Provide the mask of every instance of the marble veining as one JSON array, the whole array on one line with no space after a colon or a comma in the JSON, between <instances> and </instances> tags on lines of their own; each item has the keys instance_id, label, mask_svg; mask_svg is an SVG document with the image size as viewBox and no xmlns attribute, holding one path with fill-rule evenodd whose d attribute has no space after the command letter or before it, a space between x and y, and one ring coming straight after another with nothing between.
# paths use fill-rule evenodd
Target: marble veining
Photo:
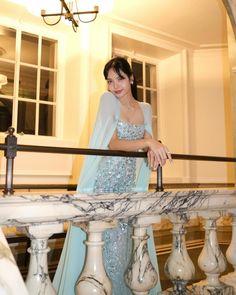
<instances>
[{"instance_id":1,"label":"marble veining","mask_svg":"<svg viewBox=\"0 0 236 295\"><path fill-rule=\"evenodd\" d=\"M94 222L89 224L88 229L88 238L85 243L87 247L87 254L85 264L82 272L76 284L75 294L82 295L86 294L107 295L111 295L112 286L111 282L106 273L103 262L103 247L104 243L102 239L102 233L106 228L110 228L111 225L107 223L103 223L103 226L100 222L98 223Z\"/></svg>"},{"instance_id":2,"label":"marble veining","mask_svg":"<svg viewBox=\"0 0 236 295\"><path fill-rule=\"evenodd\" d=\"M185 266L184 261L188 266L192 263L185 261L188 257L184 245L182 224L187 221L189 215L213 212L218 212L219 216L228 211L235 212L236 208L236 190L201 190L197 191L168 191L164 192L130 193L81 194L77 192L73 193L41 194L23 193L0 198L0 226L16 226L20 228L28 228L27 234L32 240L30 251L32 263L26 283L31 295L56 294L49 279L46 260L48 251L47 240L50 235L61 230L54 227L69 221L80 224L95 222L109 222L124 219L137 225L140 218L147 220L146 226L155 222L157 216L168 216L172 214L178 216L180 225L176 224L173 247L178 255L174 255L171 263L174 267L169 266L168 272L173 279L177 279L176 288L182 283L190 278L194 270ZM139 236L138 232L133 236L134 244L133 257L127 272L126 280L131 289L138 285L140 289L149 290L158 278L156 272L149 259L146 243L147 239L146 234ZM0 236L0 292L5 288L20 286L22 287L21 295L28 295L27 291L17 268L9 253L9 249ZM101 295L110 293L109 281L103 282L99 278L89 271L81 278L81 282L92 282ZM18 279L18 285L5 283L4 268L15 270L14 277ZM211 249L206 235L207 256L214 255L213 261L220 259L216 247ZM181 279L178 273L173 273L174 268L184 270ZM222 270L224 262L215 266ZM212 225L207 233L212 237ZM39 227L44 228L42 233ZM94 263L92 258L90 263Z\"/></svg>"},{"instance_id":3,"label":"marble veining","mask_svg":"<svg viewBox=\"0 0 236 295\"><path fill-rule=\"evenodd\" d=\"M45 194L22 194L0 198L0 224L5 225L9 224L17 226L33 225L38 223L57 222L64 222L69 220L78 222L83 221L99 220L120 219L127 218L134 219L140 216L157 214L162 215L170 212L179 213L191 212L213 208L221 210L234 207L236 200L236 191L194 191L172 192L158 192L142 193L94 194L87 195L78 193L49 195Z\"/></svg>"},{"instance_id":4,"label":"marble veining","mask_svg":"<svg viewBox=\"0 0 236 295\"><path fill-rule=\"evenodd\" d=\"M50 288L51 290L51 283L49 283L50 279L49 278L47 262L47 256L46 256L50 249L47 247L47 243L46 242L39 239L35 240L31 240L31 247L27 250L30 254L30 262L28 274L26 280L26 285L28 289L28 290L32 290L31 293L33 295L33 294L42 295L47 294L47 289ZM52 294L54 293L49 293Z\"/></svg>"},{"instance_id":5,"label":"marble veining","mask_svg":"<svg viewBox=\"0 0 236 295\"><path fill-rule=\"evenodd\" d=\"M97 279L96 278L94 275L86 275L88 276L84 276L80 278L80 282L81 284L85 283L86 284L93 285L93 287L96 291L96 294L101 295L108 295L107 291L103 283Z\"/></svg>"},{"instance_id":6,"label":"marble veining","mask_svg":"<svg viewBox=\"0 0 236 295\"><path fill-rule=\"evenodd\" d=\"M145 281L144 280L145 276L149 276L150 281L152 286L156 285L157 279L157 274L151 262L148 257L148 252L146 239L149 237L146 237L141 240L134 247L134 251L129 265L127 271L126 280L128 285L131 285L134 278L141 284ZM152 275L150 274L155 273Z\"/></svg>"},{"instance_id":7,"label":"marble veining","mask_svg":"<svg viewBox=\"0 0 236 295\"><path fill-rule=\"evenodd\" d=\"M169 218L172 223L173 227L172 234L172 251L165 264L164 271L168 278L172 281L173 285L174 294L188 294L189 292L186 286L188 282L194 277L195 269L186 249L185 236L186 231L184 227L188 220L188 216L185 214L174 214L169 214Z\"/></svg>"},{"instance_id":8,"label":"marble veining","mask_svg":"<svg viewBox=\"0 0 236 295\"><path fill-rule=\"evenodd\" d=\"M13 295L18 294L25 295L29 295L29 294L26 288L19 270L14 259L14 258L8 245L5 237L1 229L0 230L0 294L3 295Z\"/></svg>"}]
</instances>

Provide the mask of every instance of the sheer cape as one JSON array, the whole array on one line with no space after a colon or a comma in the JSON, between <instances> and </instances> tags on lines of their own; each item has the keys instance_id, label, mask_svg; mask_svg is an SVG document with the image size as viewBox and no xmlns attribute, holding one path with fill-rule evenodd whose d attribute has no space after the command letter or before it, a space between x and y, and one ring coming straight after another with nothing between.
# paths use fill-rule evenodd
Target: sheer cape
<instances>
[{"instance_id":1,"label":"sheer cape","mask_svg":"<svg viewBox=\"0 0 236 295\"><path fill-rule=\"evenodd\" d=\"M86 240L86 233L80 228L76 226L70 226L66 236L63 249L57 269L53 281L53 285L56 290L58 295L74 295L74 287L77 279L83 268L86 253L83 241ZM100 103L94 128L90 141L89 147L96 149L108 149L108 145L115 130L120 116L120 102L111 92L106 92L101 96ZM101 156L86 156L80 176L79 182L77 187L77 191L83 193L93 193L93 189L98 166ZM147 191L148 187L150 172L147 161L147 159L141 158L137 158L136 185L134 191L141 192ZM152 136L152 128L151 124L152 120L151 106L149 104L140 102L140 106L143 112L145 129ZM149 226L147 232L150 237L148 240L148 246L150 258L159 275L158 266L154 242L153 234L151 226ZM157 284L149 293L149 295L155 295L161 291L160 280Z\"/></svg>"},{"instance_id":2,"label":"sheer cape","mask_svg":"<svg viewBox=\"0 0 236 295\"><path fill-rule=\"evenodd\" d=\"M89 147L95 149L107 149L112 136L114 134L118 121L120 117L120 103L118 99L110 92L105 92L101 97L99 107L93 132L90 140ZM98 166L101 156L87 156L84 163L80 176L79 182L77 187L77 191L87 193L92 193L93 191L94 183ZM147 159L141 158L137 158L136 182L136 186L133 190L137 192L147 191L149 182L150 170L148 166ZM152 116L150 104L139 102L141 108L143 112L145 129L151 136L152 134Z\"/></svg>"}]
</instances>

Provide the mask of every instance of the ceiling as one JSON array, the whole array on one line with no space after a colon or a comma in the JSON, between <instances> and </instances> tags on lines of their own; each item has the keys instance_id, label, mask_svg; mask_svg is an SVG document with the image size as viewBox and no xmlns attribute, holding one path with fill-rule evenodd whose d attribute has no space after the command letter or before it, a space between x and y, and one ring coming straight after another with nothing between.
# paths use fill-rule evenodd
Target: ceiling
<instances>
[{"instance_id":1,"label":"ceiling","mask_svg":"<svg viewBox=\"0 0 236 295\"><path fill-rule=\"evenodd\" d=\"M218 48L227 45L227 17L226 10L221 0L136 0L114 0L114 9L108 14L113 18L119 20L124 21L128 24L137 26L142 30L149 31L152 35L184 46L195 49L202 48ZM113 44L115 48L121 49L134 52L138 54L156 58L160 60L168 57L176 53L161 46L147 45L139 41L134 41L131 36L122 37L118 35L113 35Z\"/></svg>"},{"instance_id":2,"label":"ceiling","mask_svg":"<svg viewBox=\"0 0 236 295\"><path fill-rule=\"evenodd\" d=\"M215 47L221 44L227 43L226 22L226 12L222 0L127 0L114 0L113 10L107 14L110 17L114 18L119 21L124 21L131 25L135 25L152 33L161 36L161 35L176 41L183 42L194 47L206 47L211 46ZM6 0L1 0L0 9L0 16L9 16L20 19L32 18L23 7L9 2ZM36 22L42 22L41 18L35 19ZM33 1L41 1L39 0L30 0ZM102 15L97 17L103 17Z\"/></svg>"},{"instance_id":3,"label":"ceiling","mask_svg":"<svg viewBox=\"0 0 236 295\"><path fill-rule=\"evenodd\" d=\"M111 14L115 17L126 20L129 22L138 24L139 26L148 28L152 31L158 33L171 37L177 40L183 41L197 46L208 45L218 45L227 42L226 25L226 10L223 4L222 0L142 0L114 0L114 8Z\"/></svg>"}]
</instances>

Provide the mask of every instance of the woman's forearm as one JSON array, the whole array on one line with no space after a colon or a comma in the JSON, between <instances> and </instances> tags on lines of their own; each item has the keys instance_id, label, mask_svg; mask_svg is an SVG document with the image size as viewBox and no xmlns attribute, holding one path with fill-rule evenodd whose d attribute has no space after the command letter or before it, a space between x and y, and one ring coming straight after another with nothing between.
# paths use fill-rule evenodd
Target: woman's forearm
<instances>
[{"instance_id":1,"label":"woman's forearm","mask_svg":"<svg viewBox=\"0 0 236 295\"><path fill-rule=\"evenodd\" d=\"M148 149L150 145L149 141L151 140L146 138L142 139L134 140L129 140L121 139L115 138L117 139L112 139L109 144L109 149L112 150L131 151L146 150Z\"/></svg>"}]
</instances>

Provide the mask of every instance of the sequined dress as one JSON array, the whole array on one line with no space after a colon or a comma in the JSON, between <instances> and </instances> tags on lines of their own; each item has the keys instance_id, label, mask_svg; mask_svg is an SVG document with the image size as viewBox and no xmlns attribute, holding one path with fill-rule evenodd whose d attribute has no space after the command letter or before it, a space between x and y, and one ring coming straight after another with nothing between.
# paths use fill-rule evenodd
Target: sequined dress
<instances>
[{"instance_id":1,"label":"sequined dress","mask_svg":"<svg viewBox=\"0 0 236 295\"><path fill-rule=\"evenodd\" d=\"M119 223L118 227L114 229L108 230L104 233L104 239L105 243L104 250L104 262L106 271L112 282L113 291L112 295L131 295L132 293L128 287L124 284L124 273L129 263L132 247L132 243L131 239L132 229L125 221ZM99 164L94 186L94 192L100 193L109 192L130 192L135 188L136 174L136 158L122 157L103 157ZM134 140L143 138L145 129L143 125L137 125L119 120L117 124L117 135L119 139Z\"/></svg>"}]
</instances>

